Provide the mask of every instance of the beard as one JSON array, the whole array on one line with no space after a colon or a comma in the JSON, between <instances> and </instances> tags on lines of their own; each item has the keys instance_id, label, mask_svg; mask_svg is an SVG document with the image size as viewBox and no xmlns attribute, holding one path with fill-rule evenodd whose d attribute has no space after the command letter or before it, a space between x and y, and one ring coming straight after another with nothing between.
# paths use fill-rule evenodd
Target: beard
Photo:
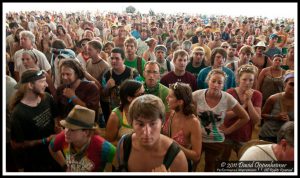
<instances>
[{"instance_id":1,"label":"beard","mask_svg":"<svg viewBox=\"0 0 300 178\"><path fill-rule=\"evenodd\" d=\"M38 90L35 86L32 91L34 94L38 96L42 99L45 97L45 89L44 91Z\"/></svg>"}]
</instances>

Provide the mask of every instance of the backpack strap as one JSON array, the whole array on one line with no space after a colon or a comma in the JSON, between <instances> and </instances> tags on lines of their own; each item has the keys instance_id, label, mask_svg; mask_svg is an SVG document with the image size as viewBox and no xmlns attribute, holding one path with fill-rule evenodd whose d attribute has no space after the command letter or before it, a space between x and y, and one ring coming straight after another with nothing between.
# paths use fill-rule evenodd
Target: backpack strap
<instances>
[{"instance_id":1,"label":"backpack strap","mask_svg":"<svg viewBox=\"0 0 300 178\"><path fill-rule=\"evenodd\" d=\"M167 69L170 73L171 69L171 65L169 60L165 60L167 61Z\"/></svg>"},{"instance_id":2,"label":"backpack strap","mask_svg":"<svg viewBox=\"0 0 300 178\"><path fill-rule=\"evenodd\" d=\"M174 142L172 142L172 143L168 149L163 161L164 166L165 164L166 169L170 169L169 168L171 165L173 161L179 152L180 150L179 146Z\"/></svg>"},{"instance_id":3,"label":"backpack strap","mask_svg":"<svg viewBox=\"0 0 300 178\"><path fill-rule=\"evenodd\" d=\"M117 148L118 148L117 157L119 164L119 171L121 171L125 169L125 171L128 171L128 161L131 150L131 146L132 140L131 141L132 134L125 134L127 135L123 135L118 143ZM120 148L122 141L123 143L123 160L121 160L120 155Z\"/></svg>"},{"instance_id":4,"label":"backpack strap","mask_svg":"<svg viewBox=\"0 0 300 178\"><path fill-rule=\"evenodd\" d=\"M274 161L276 161L269 153L259 146L258 145L254 145L257 147L261 150L267 155Z\"/></svg>"},{"instance_id":5,"label":"backpack strap","mask_svg":"<svg viewBox=\"0 0 300 178\"><path fill-rule=\"evenodd\" d=\"M142 62L142 58L138 56L137 59L137 69L141 76L143 76Z\"/></svg>"},{"instance_id":6,"label":"backpack strap","mask_svg":"<svg viewBox=\"0 0 300 178\"><path fill-rule=\"evenodd\" d=\"M232 71L235 71L235 66L234 62L235 61L231 62Z\"/></svg>"},{"instance_id":7,"label":"backpack strap","mask_svg":"<svg viewBox=\"0 0 300 178\"><path fill-rule=\"evenodd\" d=\"M130 79L133 79L134 72L134 68L130 68Z\"/></svg>"}]
</instances>

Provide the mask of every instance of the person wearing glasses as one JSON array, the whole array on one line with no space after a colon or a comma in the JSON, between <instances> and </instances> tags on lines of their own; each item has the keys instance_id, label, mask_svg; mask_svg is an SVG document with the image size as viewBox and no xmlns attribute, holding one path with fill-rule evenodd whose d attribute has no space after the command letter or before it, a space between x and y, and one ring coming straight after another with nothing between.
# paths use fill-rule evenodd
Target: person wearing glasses
<instances>
[{"instance_id":1,"label":"person wearing glasses","mask_svg":"<svg viewBox=\"0 0 300 178\"><path fill-rule=\"evenodd\" d=\"M193 92L193 100L196 105L196 110L197 116L201 119L202 141L202 149L205 153L205 172L209 172L216 171L217 167L217 163L220 159L224 150L225 146L224 144L225 136L230 134L237 130L246 124L249 120L249 116L245 110L233 96L226 92L222 91L224 87L225 81L227 76L225 72L219 69L212 69L208 74L206 78L206 82L208 83L208 88L199 90ZM234 114L239 116L239 119L233 124L227 128L223 126L225 116L228 110L232 110Z\"/></svg>"},{"instance_id":2,"label":"person wearing glasses","mask_svg":"<svg viewBox=\"0 0 300 178\"><path fill-rule=\"evenodd\" d=\"M251 147L246 150L240 159L240 161L289 161L294 161L294 152L295 154L294 147L294 122L292 121L286 121L280 128L280 129L276 135L276 142L271 144L257 145ZM289 162L288 163L288 168L290 164Z\"/></svg>"},{"instance_id":3,"label":"person wearing glasses","mask_svg":"<svg viewBox=\"0 0 300 178\"><path fill-rule=\"evenodd\" d=\"M183 83L177 82L171 85L167 99L168 104L171 110L170 117L166 117L167 119L163 126L162 131L163 134L171 138L178 143L179 146L184 153L188 161L188 169L191 173L191 171L196 171L197 165L199 163L201 154L202 141L201 126L199 120L196 116L195 107L192 100L192 91L189 85Z\"/></svg>"},{"instance_id":4,"label":"person wearing glasses","mask_svg":"<svg viewBox=\"0 0 300 178\"><path fill-rule=\"evenodd\" d=\"M246 64L239 67L236 72L237 76L237 82L239 86L235 88L231 88L226 91L232 95L247 112L249 116L250 120L244 126L228 135L225 135L225 149L222 157L222 161L229 161L232 150L238 155L239 151L244 144L251 140L253 131L256 125L260 122L261 116L262 98L262 94L258 91L251 88L254 86L257 75L258 69L254 65ZM231 127L240 117L232 111L227 111L226 116L224 120L224 127L227 128Z\"/></svg>"},{"instance_id":5,"label":"person wearing glasses","mask_svg":"<svg viewBox=\"0 0 300 178\"><path fill-rule=\"evenodd\" d=\"M263 140L270 141L276 143L276 134L282 125L287 121L294 121L294 71L290 70L288 70L284 76L283 83L284 81L284 88L283 92L280 92L270 96L267 100L262 110L262 117L264 121L264 123L259 134L259 138Z\"/></svg>"},{"instance_id":6,"label":"person wearing glasses","mask_svg":"<svg viewBox=\"0 0 300 178\"><path fill-rule=\"evenodd\" d=\"M23 72L21 79L17 85L16 84L17 91L11 100L9 107L11 114L11 145L13 150L16 151L16 155L18 167L18 171L31 172L43 172L60 171L60 167L54 161L48 151L48 143L55 133L55 121L57 110L53 97L49 94L45 92L46 87L48 86L46 80L45 71L41 70L36 70L30 69Z\"/></svg>"},{"instance_id":7,"label":"person wearing glasses","mask_svg":"<svg viewBox=\"0 0 300 178\"><path fill-rule=\"evenodd\" d=\"M49 145L49 151L52 156L63 169L64 171L69 172L99 172L108 171L109 167L106 167L112 163L115 154L116 148L109 142L100 136L94 133L97 128L95 125L95 111L79 105L75 105L65 119L60 121L60 123L64 129L52 139Z\"/></svg>"},{"instance_id":8,"label":"person wearing glasses","mask_svg":"<svg viewBox=\"0 0 300 178\"><path fill-rule=\"evenodd\" d=\"M105 134L105 138L114 145L116 146L121 137L126 134L130 133L133 131L131 126L132 122L131 118L127 117L129 116L128 114L129 106L134 99L144 94L145 90L143 86L140 82L130 79L126 80L121 84L119 93L120 97L120 105L112 110L112 111L107 122Z\"/></svg>"},{"instance_id":9,"label":"person wearing glasses","mask_svg":"<svg viewBox=\"0 0 300 178\"><path fill-rule=\"evenodd\" d=\"M131 134L124 135L119 142L117 148L118 171L131 172L187 172L188 168L187 161L184 153L177 144L170 138L162 134L161 133L163 123L163 119L165 116L165 112L164 105L161 99L156 96L149 94L147 94L142 96L135 98L129 106L128 116L132 121L131 125L134 132Z\"/></svg>"},{"instance_id":10,"label":"person wearing glasses","mask_svg":"<svg viewBox=\"0 0 300 178\"><path fill-rule=\"evenodd\" d=\"M257 87L256 89L262 92L263 96L263 104L265 103L268 97L276 93L284 91L283 90L283 77L286 71L281 68L281 67L283 60L283 56L279 54L273 56L273 62L271 66L263 69L260 73L258 77Z\"/></svg>"},{"instance_id":11,"label":"person wearing glasses","mask_svg":"<svg viewBox=\"0 0 300 178\"><path fill-rule=\"evenodd\" d=\"M162 99L163 102L165 106L166 117L170 116L169 115L169 107L166 98L169 92L169 90L167 87L160 83L160 66L158 62L152 61L148 61L145 65L144 75L145 79L144 83L143 84L145 89L145 93L154 95ZM163 122L165 121L164 119Z\"/></svg>"}]
</instances>

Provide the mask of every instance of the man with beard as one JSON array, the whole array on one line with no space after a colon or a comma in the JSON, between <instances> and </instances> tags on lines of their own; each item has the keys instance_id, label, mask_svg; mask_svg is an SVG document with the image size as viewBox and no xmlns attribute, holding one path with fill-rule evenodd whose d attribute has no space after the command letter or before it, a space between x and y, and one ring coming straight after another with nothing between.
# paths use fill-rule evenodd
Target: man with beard
<instances>
[{"instance_id":1,"label":"man with beard","mask_svg":"<svg viewBox=\"0 0 300 178\"><path fill-rule=\"evenodd\" d=\"M56 100L59 112L59 120L65 118L75 105L80 105L86 107L95 111L96 113L95 117L95 121L98 121L98 114L100 98L99 91L96 85L92 82L84 80L84 71L79 62L71 59L65 59L61 63L59 70L61 75L62 85L57 88L55 100Z\"/></svg>"},{"instance_id":2,"label":"man with beard","mask_svg":"<svg viewBox=\"0 0 300 178\"><path fill-rule=\"evenodd\" d=\"M232 43L228 45L229 48L227 49L228 55L227 53L227 58L225 64L226 65L232 62L237 61L240 59L236 56L235 56L237 48L237 44L236 43ZM223 44L220 46L224 48Z\"/></svg>"},{"instance_id":3,"label":"man with beard","mask_svg":"<svg viewBox=\"0 0 300 178\"><path fill-rule=\"evenodd\" d=\"M46 80L45 71L33 70L27 70L22 74L20 82L15 87L18 88L17 92L12 99L10 104L11 118L11 144L12 148L16 153L18 167L18 171L33 172L43 172L60 171L59 167L51 157L48 151L48 143L55 133L55 122L56 110L54 101L51 95L45 92L46 87L48 86Z\"/></svg>"}]
</instances>

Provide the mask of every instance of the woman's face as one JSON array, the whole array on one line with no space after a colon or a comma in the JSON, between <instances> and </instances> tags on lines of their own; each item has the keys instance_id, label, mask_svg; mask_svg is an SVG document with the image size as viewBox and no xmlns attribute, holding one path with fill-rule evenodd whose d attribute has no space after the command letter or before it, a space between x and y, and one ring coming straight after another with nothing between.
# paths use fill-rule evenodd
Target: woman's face
<instances>
[{"instance_id":1,"label":"woman's face","mask_svg":"<svg viewBox=\"0 0 300 178\"><path fill-rule=\"evenodd\" d=\"M285 84L285 88L284 89L286 93L289 93L293 95L294 93L294 78L291 78L287 79L287 80Z\"/></svg>"},{"instance_id":2,"label":"woman's face","mask_svg":"<svg viewBox=\"0 0 300 178\"><path fill-rule=\"evenodd\" d=\"M36 61L28 54L23 54L22 56L22 60L23 64L26 69L33 68L35 68L36 64Z\"/></svg>"},{"instance_id":3,"label":"woman's face","mask_svg":"<svg viewBox=\"0 0 300 178\"><path fill-rule=\"evenodd\" d=\"M212 74L212 76L210 78L208 82L208 86L210 90L218 92L222 90L223 88L225 79L223 75L221 74L215 73L217 74Z\"/></svg>"},{"instance_id":4,"label":"woman's face","mask_svg":"<svg viewBox=\"0 0 300 178\"><path fill-rule=\"evenodd\" d=\"M245 90L251 89L252 88L254 83L255 77L253 73L248 73L244 72L244 74L243 72L239 78L239 87Z\"/></svg>"}]
</instances>

